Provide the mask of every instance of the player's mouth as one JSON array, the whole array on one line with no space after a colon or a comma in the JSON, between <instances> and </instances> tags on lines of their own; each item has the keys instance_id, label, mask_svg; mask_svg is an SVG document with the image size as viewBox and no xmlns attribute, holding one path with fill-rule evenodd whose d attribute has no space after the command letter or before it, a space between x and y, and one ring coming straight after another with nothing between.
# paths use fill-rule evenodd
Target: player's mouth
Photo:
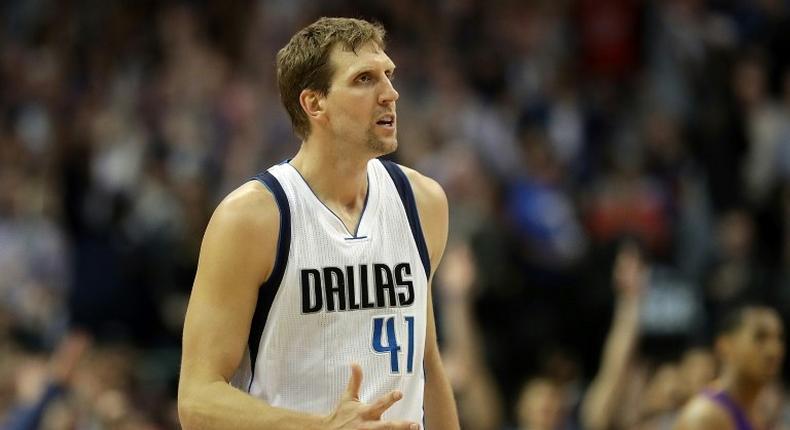
<instances>
[{"instance_id":1,"label":"player's mouth","mask_svg":"<svg viewBox=\"0 0 790 430\"><path fill-rule=\"evenodd\" d=\"M383 128L395 130L396 118L394 114L387 114L382 116L376 121L376 125Z\"/></svg>"}]
</instances>

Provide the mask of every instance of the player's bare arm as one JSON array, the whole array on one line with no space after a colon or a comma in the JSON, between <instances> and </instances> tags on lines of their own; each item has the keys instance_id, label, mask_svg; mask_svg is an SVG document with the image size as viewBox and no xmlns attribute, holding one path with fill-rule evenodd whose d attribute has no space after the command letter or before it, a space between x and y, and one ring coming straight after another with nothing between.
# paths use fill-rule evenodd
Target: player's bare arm
<instances>
[{"instance_id":1,"label":"player's bare arm","mask_svg":"<svg viewBox=\"0 0 790 430\"><path fill-rule=\"evenodd\" d=\"M260 184L249 182L227 197L216 210L208 226L204 237L196 276L185 321L178 404L181 423L185 429L220 428L259 428L264 425L279 425L266 417L271 415L268 405L230 386L229 381L241 360L250 326L259 287L272 269L279 226L279 218L276 203L268 191ZM299 417L306 428L318 428L319 417ZM301 428L296 419L291 428Z\"/></svg>"},{"instance_id":2,"label":"player's bare arm","mask_svg":"<svg viewBox=\"0 0 790 430\"><path fill-rule=\"evenodd\" d=\"M273 407L231 386L229 382L244 354L259 287L268 277L273 267L279 231L279 210L273 197L264 186L256 182L249 182L238 189L222 202L214 213L204 236L199 263L185 322L178 404L181 423L184 429L346 429L358 428L381 429L413 429L408 422L380 422L380 415L400 398L400 393L392 392L367 406L357 399L363 376L358 368L354 368L346 392L339 401L337 409L329 416L323 417Z\"/></svg>"},{"instance_id":3,"label":"player's bare arm","mask_svg":"<svg viewBox=\"0 0 790 430\"><path fill-rule=\"evenodd\" d=\"M428 303L428 317L425 359L426 385L425 390L425 412L427 429L454 430L460 428L456 406L451 387L444 371L437 343L435 320L433 310L431 280L429 280ZM448 203L444 191L437 182L409 168L402 167L412 185L423 232L430 257L432 271L431 278L442 258L446 245L448 233Z\"/></svg>"},{"instance_id":4,"label":"player's bare arm","mask_svg":"<svg viewBox=\"0 0 790 430\"><path fill-rule=\"evenodd\" d=\"M726 412L706 398L698 397L691 401L682 411L675 425L674 430L735 430L732 421Z\"/></svg>"}]
</instances>

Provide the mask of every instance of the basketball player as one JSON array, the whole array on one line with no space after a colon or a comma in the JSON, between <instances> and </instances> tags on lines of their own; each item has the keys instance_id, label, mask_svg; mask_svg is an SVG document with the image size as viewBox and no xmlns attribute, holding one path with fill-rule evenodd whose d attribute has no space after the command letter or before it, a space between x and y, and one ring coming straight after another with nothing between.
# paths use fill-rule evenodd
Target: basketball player
<instances>
[{"instance_id":1,"label":"basketball player","mask_svg":"<svg viewBox=\"0 0 790 430\"><path fill-rule=\"evenodd\" d=\"M755 403L760 393L777 375L781 367L784 354L784 338L782 321L774 309L760 306L745 306L737 309L724 320L716 341L716 348L722 359L722 372L711 388L694 397L684 409L675 427L676 430L714 429L719 430L749 430L763 428L759 425L764 418L755 414Z\"/></svg>"},{"instance_id":2,"label":"basketball player","mask_svg":"<svg viewBox=\"0 0 790 430\"><path fill-rule=\"evenodd\" d=\"M322 18L297 33L277 55L277 75L282 101L303 144L292 159L272 167L230 194L218 207L207 228L185 322L178 413L185 429L419 429L459 429L453 396L442 367L437 346L430 288L432 275L443 254L448 228L447 198L439 185L415 171L375 158L396 151L396 102L399 96L392 83L395 66L384 50L384 31L380 26L356 19Z\"/></svg>"}]
</instances>

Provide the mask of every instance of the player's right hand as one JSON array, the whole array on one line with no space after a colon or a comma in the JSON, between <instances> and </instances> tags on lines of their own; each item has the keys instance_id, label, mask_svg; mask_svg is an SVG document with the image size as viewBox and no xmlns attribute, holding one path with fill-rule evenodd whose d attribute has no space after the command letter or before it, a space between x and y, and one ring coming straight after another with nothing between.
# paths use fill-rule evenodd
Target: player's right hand
<instances>
[{"instance_id":1,"label":"player's right hand","mask_svg":"<svg viewBox=\"0 0 790 430\"><path fill-rule=\"evenodd\" d=\"M351 376L346 390L340 400L339 404L333 413L326 418L326 428L332 430L419 430L419 425L413 422L399 421L382 421L380 416L396 402L402 398L402 393L398 391L393 391L381 397L373 403L369 405L362 403L359 398L359 394L362 381L362 368L356 364L351 365Z\"/></svg>"}]
</instances>

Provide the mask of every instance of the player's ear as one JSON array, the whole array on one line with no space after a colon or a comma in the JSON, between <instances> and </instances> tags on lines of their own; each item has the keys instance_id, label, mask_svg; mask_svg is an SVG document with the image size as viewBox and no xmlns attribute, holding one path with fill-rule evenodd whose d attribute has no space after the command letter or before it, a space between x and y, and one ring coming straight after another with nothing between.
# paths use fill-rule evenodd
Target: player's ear
<instances>
[{"instance_id":1,"label":"player's ear","mask_svg":"<svg viewBox=\"0 0 790 430\"><path fill-rule=\"evenodd\" d=\"M304 89L300 94L299 99L301 107L307 115L309 117L317 120L322 116L325 111L325 97L317 91L309 89Z\"/></svg>"}]
</instances>

